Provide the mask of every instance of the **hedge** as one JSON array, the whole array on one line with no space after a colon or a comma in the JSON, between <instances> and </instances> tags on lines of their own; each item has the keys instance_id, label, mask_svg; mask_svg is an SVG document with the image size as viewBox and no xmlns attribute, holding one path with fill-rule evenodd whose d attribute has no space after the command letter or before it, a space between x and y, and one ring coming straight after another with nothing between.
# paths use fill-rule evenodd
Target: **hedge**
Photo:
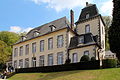
<instances>
[{"instance_id":1,"label":"hedge","mask_svg":"<svg viewBox=\"0 0 120 80\"><path fill-rule=\"evenodd\" d=\"M102 67L105 68L112 68L117 67L117 60L115 59L106 59L102 61Z\"/></svg>"},{"instance_id":2,"label":"hedge","mask_svg":"<svg viewBox=\"0 0 120 80\"><path fill-rule=\"evenodd\" d=\"M53 72L64 71L77 70L81 70L94 69L99 69L100 67L100 61L98 60L94 61L82 62L76 63L72 63L68 64L58 65L48 66L38 67L24 68L16 69L16 73L30 73L33 72L31 73L36 72Z\"/></svg>"}]
</instances>

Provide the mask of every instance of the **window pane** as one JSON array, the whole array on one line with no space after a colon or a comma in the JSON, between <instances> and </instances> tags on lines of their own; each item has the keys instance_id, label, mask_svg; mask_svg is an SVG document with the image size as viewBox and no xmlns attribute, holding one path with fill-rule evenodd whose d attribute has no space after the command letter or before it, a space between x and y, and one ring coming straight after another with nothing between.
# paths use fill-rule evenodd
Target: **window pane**
<instances>
[{"instance_id":1,"label":"window pane","mask_svg":"<svg viewBox=\"0 0 120 80\"><path fill-rule=\"evenodd\" d=\"M79 54L75 53L73 55L73 63L79 62L78 61L78 55Z\"/></svg>"},{"instance_id":2,"label":"window pane","mask_svg":"<svg viewBox=\"0 0 120 80\"><path fill-rule=\"evenodd\" d=\"M52 66L53 64L53 54L48 54L48 66Z\"/></svg>"},{"instance_id":3,"label":"window pane","mask_svg":"<svg viewBox=\"0 0 120 80\"><path fill-rule=\"evenodd\" d=\"M54 49L53 48L53 38L49 38L48 41L48 50Z\"/></svg>"},{"instance_id":4,"label":"window pane","mask_svg":"<svg viewBox=\"0 0 120 80\"><path fill-rule=\"evenodd\" d=\"M59 48L63 47L63 35L61 35L57 37L57 47Z\"/></svg>"},{"instance_id":5,"label":"window pane","mask_svg":"<svg viewBox=\"0 0 120 80\"><path fill-rule=\"evenodd\" d=\"M29 66L29 58L26 58L25 61L25 68L28 68Z\"/></svg>"},{"instance_id":6,"label":"window pane","mask_svg":"<svg viewBox=\"0 0 120 80\"><path fill-rule=\"evenodd\" d=\"M22 56L23 54L23 45L22 47L21 45L20 50L19 56Z\"/></svg>"},{"instance_id":7,"label":"window pane","mask_svg":"<svg viewBox=\"0 0 120 80\"><path fill-rule=\"evenodd\" d=\"M17 68L17 60L15 60L14 63L14 68Z\"/></svg>"},{"instance_id":8,"label":"window pane","mask_svg":"<svg viewBox=\"0 0 120 80\"><path fill-rule=\"evenodd\" d=\"M15 58L18 54L18 48L15 48L14 51L14 56Z\"/></svg>"},{"instance_id":9,"label":"window pane","mask_svg":"<svg viewBox=\"0 0 120 80\"><path fill-rule=\"evenodd\" d=\"M31 60L32 64L32 67L36 67L36 57L32 57L32 62Z\"/></svg>"},{"instance_id":10,"label":"window pane","mask_svg":"<svg viewBox=\"0 0 120 80\"><path fill-rule=\"evenodd\" d=\"M36 51L36 42L34 43L32 43L32 53L35 53Z\"/></svg>"},{"instance_id":11,"label":"window pane","mask_svg":"<svg viewBox=\"0 0 120 80\"><path fill-rule=\"evenodd\" d=\"M57 63L59 64L63 64L63 52L59 52L57 55Z\"/></svg>"},{"instance_id":12,"label":"window pane","mask_svg":"<svg viewBox=\"0 0 120 80\"><path fill-rule=\"evenodd\" d=\"M22 59L20 60L19 61L19 68L23 68L23 59Z\"/></svg>"},{"instance_id":13,"label":"window pane","mask_svg":"<svg viewBox=\"0 0 120 80\"><path fill-rule=\"evenodd\" d=\"M88 55L89 57L89 51L84 51L84 55Z\"/></svg>"},{"instance_id":14,"label":"window pane","mask_svg":"<svg viewBox=\"0 0 120 80\"><path fill-rule=\"evenodd\" d=\"M80 36L79 39L79 43L84 43L84 36Z\"/></svg>"},{"instance_id":15,"label":"window pane","mask_svg":"<svg viewBox=\"0 0 120 80\"><path fill-rule=\"evenodd\" d=\"M85 33L90 33L90 25L86 25L85 28Z\"/></svg>"},{"instance_id":16,"label":"window pane","mask_svg":"<svg viewBox=\"0 0 120 80\"><path fill-rule=\"evenodd\" d=\"M44 66L44 55L40 56L39 64L40 66Z\"/></svg>"},{"instance_id":17,"label":"window pane","mask_svg":"<svg viewBox=\"0 0 120 80\"><path fill-rule=\"evenodd\" d=\"M40 52L43 52L44 50L44 40L40 41Z\"/></svg>"},{"instance_id":18,"label":"window pane","mask_svg":"<svg viewBox=\"0 0 120 80\"><path fill-rule=\"evenodd\" d=\"M29 53L29 44L26 45L25 54L28 55Z\"/></svg>"}]
</instances>

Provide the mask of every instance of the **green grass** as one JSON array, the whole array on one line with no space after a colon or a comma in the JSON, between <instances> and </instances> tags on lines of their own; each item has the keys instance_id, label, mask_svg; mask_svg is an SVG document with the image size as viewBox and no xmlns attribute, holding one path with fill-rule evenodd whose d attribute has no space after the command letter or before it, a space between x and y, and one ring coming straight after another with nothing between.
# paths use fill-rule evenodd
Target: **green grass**
<instances>
[{"instance_id":1,"label":"green grass","mask_svg":"<svg viewBox=\"0 0 120 80\"><path fill-rule=\"evenodd\" d=\"M59 72L45 73L23 73L17 74L10 78L9 80L120 80L120 68L112 68L110 69L106 69L92 70L81 70L69 71Z\"/></svg>"}]
</instances>

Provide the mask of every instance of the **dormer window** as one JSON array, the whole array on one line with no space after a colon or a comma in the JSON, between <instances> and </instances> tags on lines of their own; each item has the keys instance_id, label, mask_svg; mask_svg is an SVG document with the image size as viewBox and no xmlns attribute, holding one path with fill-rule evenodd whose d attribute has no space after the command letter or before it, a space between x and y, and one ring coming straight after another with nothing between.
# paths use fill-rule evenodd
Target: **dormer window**
<instances>
[{"instance_id":1,"label":"dormer window","mask_svg":"<svg viewBox=\"0 0 120 80\"><path fill-rule=\"evenodd\" d=\"M23 42L26 38L26 36L21 36Z\"/></svg>"},{"instance_id":2,"label":"dormer window","mask_svg":"<svg viewBox=\"0 0 120 80\"><path fill-rule=\"evenodd\" d=\"M52 25L50 26L49 26L51 30L52 31L53 31L57 28L53 25Z\"/></svg>"},{"instance_id":3,"label":"dormer window","mask_svg":"<svg viewBox=\"0 0 120 80\"><path fill-rule=\"evenodd\" d=\"M84 42L84 36L80 36L79 39L79 44L83 44Z\"/></svg>"},{"instance_id":4,"label":"dormer window","mask_svg":"<svg viewBox=\"0 0 120 80\"><path fill-rule=\"evenodd\" d=\"M37 32L36 30L33 34L34 37L37 37L39 34L38 30Z\"/></svg>"},{"instance_id":5,"label":"dormer window","mask_svg":"<svg viewBox=\"0 0 120 80\"><path fill-rule=\"evenodd\" d=\"M86 19L90 18L89 17L89 14L86 14Z\"/></svg>"}]
</instances>

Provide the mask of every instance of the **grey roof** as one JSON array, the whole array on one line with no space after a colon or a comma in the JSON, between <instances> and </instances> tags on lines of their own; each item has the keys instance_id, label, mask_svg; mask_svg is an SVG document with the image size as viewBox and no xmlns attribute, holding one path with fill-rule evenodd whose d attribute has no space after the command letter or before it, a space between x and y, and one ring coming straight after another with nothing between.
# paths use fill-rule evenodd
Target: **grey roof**
<instances>
[{"instance_id":1,"label":"grey roof","mask_svg":"<svg viewBox=\"0 0 120 80\"><path fill-rule=\"evenodd\" d=\"M72 37L70 42L69 49L77 48L86 46L95 45L97 42L96 43L93 37L92 33L86 33L88 34L83 34ZM84 36L84 43L80 45L79 42L79 38L82 36Z\"/></svg>"},{"instance_id":2,"label":"grey roof","mask_svg":"<svg viewBox=\"0 0 120 80\"><path fill-rule=\"evenodd\" d=\"M33 29L26 34L26 38L25 41L31 39L36 38L34 37L33 36L34 32L36 31L40 33L37 37L44 35L49 33L54 32L61 29L66 28L70 26L70 24L66 17L61 17L63 18L58 19L46 24L40 26ZM51 25L55 26L55 30L53 31L52 32L50 27ZM24 42L20 40L15 44L22 42Z\"/></svg>"},{"instance_id":3,"label":"grey roof","mask_svg":"<svg viewBox=\"0 0 120 80\"><path fill-rule=\"evenodd\" d=\"M78 23L84 20L86 20L86 14L89 14L89 18L88 19L92 18L99 15L98 9L97 8L95 4L89 4L89 6L87 6L84 8L82 10L79 17L78 21L75 23Z\"/></svg>"},{"instance_id":4,"label":"grey roof","mask_svg":"<svg viewBox=\"0 0 120 80\"><path fill-rule=\"evenodd\" d=\"M115 55L115 53L113 53L109 50L110 51L105 51L105 55Z\"/></svg>"}]
</instances>

